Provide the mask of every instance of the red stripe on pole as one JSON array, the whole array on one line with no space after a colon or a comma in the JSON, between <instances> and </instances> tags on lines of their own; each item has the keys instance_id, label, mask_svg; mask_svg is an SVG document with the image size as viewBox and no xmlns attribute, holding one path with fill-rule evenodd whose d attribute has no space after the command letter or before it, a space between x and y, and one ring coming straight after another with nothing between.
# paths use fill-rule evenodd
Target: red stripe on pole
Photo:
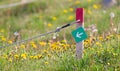
<instances>
[{"instance_id":1,"label":"red stripe on pole","mask_svg":"<svg viewBox=\"0 0 120 71\"><path fill-rule=\"evenodd\" d=\"M78 22L81 26L84 21L84 8L77 8L76 11L76 20L80 20L80 22Z\"/></svg>"}]
</instances>

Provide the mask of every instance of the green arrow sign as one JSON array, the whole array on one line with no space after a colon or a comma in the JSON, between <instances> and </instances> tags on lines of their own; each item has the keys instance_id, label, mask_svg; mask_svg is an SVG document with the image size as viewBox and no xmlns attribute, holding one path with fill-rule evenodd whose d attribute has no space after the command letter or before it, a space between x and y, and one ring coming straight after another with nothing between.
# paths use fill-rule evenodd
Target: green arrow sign
<instances>
[{"instance_id":1,"label":"green arrow sign","mask_svg":"<svg viewBox=\"0 0 120 71\"><path fill-rule=\"evenodd\" d=\"M83 27L80 27L76 29L77 30L72 31L72 35L77 43L82 41L83 39L84 41L87 37L87 35Z\"/></svg>"}]
</instances>

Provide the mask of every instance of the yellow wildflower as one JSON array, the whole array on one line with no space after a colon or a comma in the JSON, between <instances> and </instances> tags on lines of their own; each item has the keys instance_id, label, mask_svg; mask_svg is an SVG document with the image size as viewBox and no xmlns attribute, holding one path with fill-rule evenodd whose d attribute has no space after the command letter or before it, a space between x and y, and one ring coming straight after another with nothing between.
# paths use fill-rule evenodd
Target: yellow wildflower
<instances>
[{"instance_id":1,"label":"yellow wildflower","mask_svg":"<svg viewBox=\"0 0 120 71\"><path fill-rule=\"evenodd\" d=\"M30 59L33 59L34 57L35 56L30 56Z\"/></svg>"},{"instance_id":2,"label":"yellow wildflower","mask_svg":"<svg viewBox=\"0 0 120 71\"><path fill-rule=\"evenodd\" d=\"M44 53L47 53L49 51L45 50L44 49Z\"/></svg>"},{"instance_id":3,"label":"yellow wildflower","mask_svg":"<svg viewBox=\"0 0 120 71\"><path fill-rule=\"evenodd\" d=\"M70 45L68 44L64 45L67 47L70 47Z\"/></svg>"},{"instance_id":4,"label":"yellow wildflower","mask_svg":"<svg viewBox=\"0 0 120 71\"><path fill-rule=\"evenodd\" d=\"M87 12L88 14L92 14L92 13L89 9Z\"/></svg>"},{"instance_id":5,"label":"yellow wildflower","mask_svg":"<svg viewBox=\"0 0 120 71\"><path fill-rule=\"evenodd\" d=\"M39 42L39 43L41 46L45 46L46 44L46 42Z\"/></svg>"},{"instance_id":6,"label":"yellow wildflower","mask_svg":"<svg viewBox=\"0 0 120 71\"><path fill-rule=\"evenodd\" d=\"M25 48L25 45L22 44L20 47L23 48Z\"/></svg>"},{"instance_id":7,"label":"yellow wildflower","mask_svg":"<svg viewBox=\"0 0 120 71\"><path fill-rule=\"evenodd\" d=\"M44 63L47 65L50 63L46 62Z\"/></svg>"},{"instance_id":8,"label":"yellow wildflower","mask_svg":"<svg viewBox=\"0 0 120 71\"><path fill-rule=\"evenodd\" d=\"M102 41L105 39L101 36L97 38L101 41Z\"/></svg>"},{"instance_id":9,"label":"yellow wildflower","mask_svg":"<svg viewBox=\"0 0 120 71\"><path fill-rule=\"evenodd\" d=\"M75 1L75 3L76 5L81 3L79 2L81 1L76 0L78 1Z\"/></svg>"},{"instance_id":10,"label":"yellow wildflower","mask_svg":"<svg viewBox=\"0 0 120 71\"><path fill-rule=\"evenodd\" d=\"M67 13L69 12L65 9L64 11L63 9L63 13Z\"/></svg>"},{"instance_id":11,"label":"yellow wildflower","mask_svg":"<svg viewBox=\"0 0 120 71\"><path fill-rule=\"evenodd\" d=\"M19 59L19 55L17 54L15 54L14 57L15 59Z\"/></svg>"},{"instance_id":12,"label":"yellow wildflower","mask_svg":"<svg viewBox=\"0 0 120 71\"><path fill-rule=\"evenodd\" d=\"M55 17L52 17L53 22L54 21L58 19L54 16Z\"/></svg>"},{"instance_id":13,"label":"yellow wildflower","mask_svg":"<svg viewBox=\"0 0 120 71\"><path fill-rule=\"evenodd\" d=\"M47 26L50 27L53 25L50 23L48 23Z\"/></svg>"},{"instance_id":14,"label":"yellow wildflower","mask_svg":"<svg viewBox=\"0 0 120 71\"><path fill-rule=\"evenodd\" d=\"M85 40L83 44L85 45L83 46L87 46L87 42Z\"/></svg>"},{"instance_id":15,"label":"yellow wildflower","mask_svg":"<svg viewBox=\"0 0 120 71\"><path fill-rule=\"evenodd\" d=\"M43 56L40 54L37 55L39 59L40 58Z\"/></svg>"},{"instance_id":16,"label":"yellow wildflower","mask_svg":"<svg viewBox=\"0 0 120 71\"><path fill-rule=\"evenodd\" d=\"M4 55L3 58L7 59L8 57L8 55Z\"/></svg>"},{"instance_id":17,"label":"yellow wildflower","mask_svg":"<svg viewBox=\"0 0 120 71\"><path fill-rule=\"evenodd\" d=\"M25 53L21 54L21 57L24 59L28 58L27 57L27 55L28 54Z\"/></svg>"},{"instance_id":18,"label":"yellow wildflower","mask_svg":"<svg viewBox=\"0 0 120 71\"><path fill-rule=\"evenodd\" d=\"M110 36L107 36L107 40L111 39L110 38Z\"/></svg>"},{"instance_id":19,"label":"yellow wildflower","mask_svg":"<svg viewBox=\"0 0 120 71\"><path fill-rule=\"evenodd\" d=\"M36 55L32 58L37 59L38 59L38 56Z\"/></svg>"},{"instance_id":20,"label":"yellow wildflower","mask_svg":"<svg viewBox=\"0 0 120 71\"><path fill-rule=\"evenodd\" d=\"M69 16L68 19L69 20L73 20L75 18L73 16Z\"/></svg>"},{"instance_id":21,"label":"yellow wildflower","mask_svg":"<svg viewBox=\"0 0 120 71\"><path fill-rule=\"evenodd\" d=\"M12 62L12 58L9 58L8 61L11 62Z\"/></svg>"},{"instance_id":22,"label":"yellow wildflower","mask_svg":"<svg viewBox=\"0 0 120 71\"><path fill-rule=\"evenodd\" d=\"M31 44L33 48L37 48L37 45L35 44Z\"/></svg>"},{"instance_id":23,"label":"yellow wildflower","mask_svg":"<svg viewBox=\"0 0 120 71\"><path fill-rule=\"evenodd\" d=\"M95 49L91 47L92 48L90 48L93 52Z\"/></svg>"},{"instance_id":24,"label":"yellow wildflower","mask_svg":"<svg viewBox=\"0 0 120 71\"><path fill-rule=\"evenodd\" d=\"M101 46L103 45L99 42L96 42L96 45Z\"/></svg>"},{"instance_id":25,"label":"yellow wildflower","mask_svg":"<svg viewBox=\"0 0 120 71\"><path fill-rule=\"evenodd\" d=\"M49 57L52 55L48 54L48 58Z\"/></svg>"},{"instance_id":26,"label":"yellow wildflower","mask_svg":"<svg viewBox=\"0 0 120 71\"><path fill-rule=\"evenodd\" d=\"M89 44L91 43L90 39L85 40L86 43Z\"/></svg>"},{"instance_id":27,"label":"yellow wildflower","mask_svg":"<svg viewBox=\"0 0 120 71\"><path fill-rule=\"evenodd\" d=\"M91 2L91 0L86 0L89 2Z\"/></svg>"},{"instance_id":28,"label":"yellow wildflower","mask_svg":"<svg viewBox=\"0 0 120 71\"><path fill-rule=\"evenodd\" d=\"M56 44L51 44L51 48L54 50L57 46Z\"/></svg>"},{"instance_id":29,"label":"yellow wildflower","mask_svg":"<svg viewBox=\"0 0 120 71\"><path fill-rule=\"evenodd\" d=\"M10 40L7 42L10 44L12 44L12 41Z\"/></svg>"},{"instance_id":30,"label":"yellow wildflower","mask_svg":"<svg viewBox=\"0 0 120 71\"><path fill-rule=\"evenodd\" d=\"M61 42L66 43L67 41L66 40L62 40Z\"/></svg>"},{"instance_id":31,"label":"yellow wildflower","mask_svg":"<svg viewBox=\"0 0 120 71\"><path fill-rule=\"evenodd\" d=\"M6 38L4 37L1 38L2 41L6 41Z\"/></svg>"},{"instance_id":32,"label":"yellow wildflower","mask_svg":"<svg viewBox=\"0 0 120 71\"><path fill-rule=\"evenodd\" d=\"M93 7L94 9L98 9L98 5L96 4L94 4Z\"/></svg>"},{"instance_id":33,"label":"yellow wildflower","mask_svg":"<svg viewBox=\"0 0 120 71\"><path fill-rule=\"evenodd\" d=\"M69 8L69 11L73 12L73 8Z\"/></svg>"},{"instance_id":34,"label":"yellow wildflower","mask_svg":"<svg viewBox=\"0 0 120 71\"><path fill-rule=\"evenodd\" d=\"M96 41L96 45L99 45L101 43L97 42Z\"/></svg>"},{"instance_id":35,"label":"yellow wildflower","mask_svg":"<svg viewBox=\"0 0 120 71\"><path fill-rule=\"evenodd\" d=\"M31 41L30 44L34 44L36 42Z\"/></svg>"}]
</instances>

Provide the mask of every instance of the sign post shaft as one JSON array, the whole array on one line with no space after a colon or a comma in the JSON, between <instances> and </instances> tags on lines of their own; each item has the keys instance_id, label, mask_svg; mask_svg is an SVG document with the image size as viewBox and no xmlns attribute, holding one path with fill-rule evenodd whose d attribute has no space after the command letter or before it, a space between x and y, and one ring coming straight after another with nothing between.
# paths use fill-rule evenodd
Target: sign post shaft
<instances>
[{"instance_id":1,"label":"sign post shaft","mask_svg":"<svg viewBox=\"0 0 120 71\"><path fill-rule=\"evenodd\" d=\"M78 22L76 28L81 27L85 28L84 27L84 9L82 8L77 8L76 11L76 20L80 20L80 22ZM80 42L76 43L76 57L77 59L81 59L83 55L84 46L83 42L85 41Z\"/></svg>"},{"instance_id":2,"label":"sign post shaft","mask_svg":"<svg viewBox=\"0 0 120 71\"><path fill-rule=\"evenodd\" d=\"M80 42L76 43L76 57L77 59L81 59L83 55L84 46L83 42L85 41ZM77 29L79 27L85 27L82 25L77 25Z\"/></svg>"}]
</instances>

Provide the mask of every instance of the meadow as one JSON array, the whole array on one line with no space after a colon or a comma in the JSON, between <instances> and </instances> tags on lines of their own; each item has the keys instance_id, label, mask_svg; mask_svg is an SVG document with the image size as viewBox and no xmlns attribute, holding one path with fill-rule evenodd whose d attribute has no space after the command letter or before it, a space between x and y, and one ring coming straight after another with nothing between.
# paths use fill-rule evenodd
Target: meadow
<instances>
[{"instance_id":1,"label":"meadow","mask_svg":"<svg viewBox=\"0 0 120 71\"><path fill-rule=\"evenodd\" d=\"M0 9L0 46L5 46L7 47L0 47L0 71L120 71L120 17L120 5L116 5L109 8L103 8L100 0L47 0L49 1L43 0L39 0L41 1L36 1L32 3L20 5L13 7L2 9ZM56 29L56 28L71 22L75 21L75 12L76 8L84 8L85 14L85 16L84 27L88 36L88 37L84 42L84 49L83 54L84 54L82 59L78 60L75 55L76 53L76 43L72 36L71 32L76 29L76 25L73 25L64 29L59 32L51 34L34 39L28 41L20 44L13 45L11 46L6 46L25 39L29 38L36 35L45 33ZM5 4L18 2L21 0L0 0L0 6Z\"/></svg>"}]
</instances>

